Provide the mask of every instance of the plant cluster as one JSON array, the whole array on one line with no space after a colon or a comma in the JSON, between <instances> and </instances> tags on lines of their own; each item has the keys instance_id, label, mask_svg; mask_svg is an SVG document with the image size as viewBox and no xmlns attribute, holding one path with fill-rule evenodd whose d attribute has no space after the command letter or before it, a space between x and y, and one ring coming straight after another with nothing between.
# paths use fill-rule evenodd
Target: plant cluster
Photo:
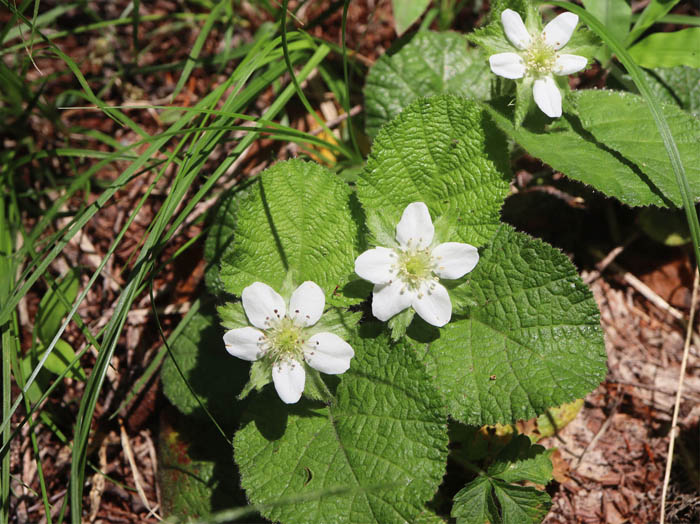
<instances>
[{"instance_id":1,"label":"plant cluster","mask_svg":"<svg viewBox=\"0 0 700 524\"><path fill-rule=\"evenodd\" d=\"M77 33L132 25L135 61L112 76L120 81L145 72L138 64L140 3L135 1L118 20L98 20L73 31L44 31L80 1L40 11L40 3L1 1L13 17L0 33L0 42L21 40L3 50L0 134L16 147L0 151L0 174L6 183L0 196L0 329L3 347L3 408L0 489L0 523L10 520L10 446L28 423L47 521L57 514L47 491L35 429L38 420L71 450L70 477L58 521L69 511L74 524L81 522L87 468L93 465L94 414L131 308L146 293L151 297L164 249L187 224L205 222L195 208L226 177L257 137L265 136L294 146L311 160L284 160L219 195L205 239L206 289L111 416L116 417L164 362L161 374L164 393L178 414L174 432L164 432L161 447L164 512L183 519L208 516L216 509L249 503L248 508L211 519L261 517L285 523L394 522L524 523L541 521L551 504L544 487L552 478L551 452L514 429L515 422L535 418L554 433L606 375L606 355L596 302L565 253L516 229L503 220L500 212L509 193L512 160L526 153L563 174L631 207L684 208L697 257L700 235L695 205L700 196L698 21L667 14L677 2L654 0L636 17L625 0L583 0L583 7L554 0L559 15L525 0L496 0L484 25L466 35L427 27L449 28L465 2L445 0L429 10L430 0L392 0L397 33L405 36L364 73L345 47L349 1L343 6L341 46L310 37L310 31L288 29L288 2L257 2L281 20L279 27L263 23L249 42L236 46L232 27L243 23L235 2L195 2L210 12L149 15L147 19L204 25L184 63L158 65L164 70L182 70L171 96L181 93L202 57L208 35L217 24L225 25L223 52L206 60L209 67L236 63L224 81L191 107L149 106L167 129L152 136L120 108L103 102L111 83L99 90L55 41ZM88 281L76 267L54 278L48 268L94 217L142 173L154 173L141 201L121 226ZM146 201L170 171L175 173L136 252L107 322L95 332L77 313ZM43 152L21 136L27 119L56 117L59 105L96 107L137 138L128 145L95 129L65 129L66 137L82 134L111 152L68 147ZM65 64L81 85L47 104L42 81L26 83L34 46ZM93 162L48 197L23 184L16 172L76 157ZM336 133L316 114L303 88L313 81L324 82L348 118ZM72 437L46 401L67 377L81 386ZM23 344L17 309L36 285L47 290L39 304L29 344ZM294 95L321 126L314 134L293 128L284 110ZM596 64L604 73L605 89L571 89L570 77ZM355 117L350 107L353 73L364 79L364 111ZM655 22L672 21L693 26L674 32L646 34ZM79 351L64 339L71 321L86 341ZM82 192L99 194L66 217L69 202ZM253 116L252 104L270 88L275 95L259 116ZM95 175L112 162L120 167L113 181L95 181ZM224 145L231 151L211 170L207 160ZM100 57L93 64L110 61L110 46L102 41ZM342 72L326 59L333 51L342 57ZM83 357L94 347L95 363L88 372ZM67 220L54 233L43 234L59 218ZM12 53L29 53L10 68ZM35 228L23 230L29 208ZM324 23L326 11L304 27ZM22 392L13 401L12 379ZM423 16L416 33L406 32Z\"/></svg>"},{"instance_id":2,"label":"plant cluster","mask_svg":"<svg viewBox=\"0 0 700 524\"><path fill-rule=\"evenodd\" d=\"M594 34L579 26L577 14L562 13L543 27L540 15L530 3L502 2L493 7L490 24L467 36L421 31L398 52L382 57L369 72L365 92L368 134L375 140L360 175L347 181L321 165L298 160L276 163L240 192L225 197L214 221L229 226L215 229L209 235L210 288L214 293L243 298L218 307L227 350L236 357L254 362L230 393L238 394L241 417L233 442L234 457L247 498L270 520L285 522L438 522L447 509L458 522L537 522L548 512L549 496L540 488L551 480L552 467L548 452L521 434L487 452L479 452L473 428L532 418L589 393L606 375L606 358L596 303L569 260L560 251L501 222L500 213L511 177L509 140L566 174L631 205L682 205L682 196L668 166L668 155L643 98L613 90L570 91L566 76L584 69L603 48ZM697 157L698 120L669 104L662 109L685 159ZM448 455L470 473L452 502L440 502ZM167 395L178 404L171 371L167 365L164 374ZM642 151L629 140L643 132L648 146ZM273 381L277 396L264 386ZM449 449L473 449L458 455Z\"/></svg>"}]
</instances>

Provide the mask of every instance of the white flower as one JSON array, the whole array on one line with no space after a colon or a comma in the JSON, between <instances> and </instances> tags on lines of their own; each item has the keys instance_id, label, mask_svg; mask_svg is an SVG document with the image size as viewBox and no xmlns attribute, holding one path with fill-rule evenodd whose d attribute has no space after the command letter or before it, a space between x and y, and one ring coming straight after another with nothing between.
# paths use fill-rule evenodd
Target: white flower
<instances>
[{"instance_id":1,"label":"white flower","mask_svg":"<svg viewBox=\"0 0 700 524\"><path fill-rule=\"evenodd\" d=\"M562 54L557 52L568 43L578 22L578 16L570 12L562 13L547 24L541 34L531 35L527 30L519 14L513 10L507 9L502 12L501 19L505 33L508 39L519 52L508 52L491 55L489 59L491 69L495 74L510 79L516 79L527 77L534 79L533 96L538 107L549 117L560 117L562 113L562 103L561 94L552 75L568 75L586 68L587 62L586 57L569 54Z\"/></svg>"},{"instance_id":2,"label":"white flower","mask_svg":"<svg viewBox=\"0 0 700 524\"><path fill-rule=\"evenodd\" d=\"M420 317L430 324L441 327L451 320L452 306L446 287L439 283L439 279L458 279L476 267L479 257L477 249L469 244L454 242L448 242L433 246L434 228L427 206L422 202L413 202L406 207L396 229L398 248L376 247L361 254L355 261L355 272L362 278L375 284L373 292L372 311L376 318L384 322L408 307L412 307Z\"/></svg>"},{"instance_id":3,"label":"white flower","mask_svg":"<svg viewBox=\"0 0 700 524\"><path fill-rule=\"evenodd\" d=\"M283 298L266 284L257 281L242 291L242 304L251 326L229 330L223 336L226 350L232 355L247 361L255 361L262 358L272 359L272 377L277 393L286 404L296 403L304 392L305 380L304 361L314 369L329 374L339 374L347 371L354 353L352 347L337 335L327 332L310 332L309 328L318 322L322 315L325 304L325 295L315 282L306 281L292 293L288 309Z\"/></svg>"}]
</instances>

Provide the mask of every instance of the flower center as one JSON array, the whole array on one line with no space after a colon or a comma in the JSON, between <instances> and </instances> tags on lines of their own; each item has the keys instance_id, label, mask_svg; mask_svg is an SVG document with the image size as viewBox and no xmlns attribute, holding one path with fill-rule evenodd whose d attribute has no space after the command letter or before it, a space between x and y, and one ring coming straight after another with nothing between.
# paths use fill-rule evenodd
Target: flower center
<instances>
[{"instance_id":1,"label":"flower center","mask_svg":"<svg viewBox=\"0 0 700 524\"><path fill-rule=\"evenodd\" d=\"M424 281L431 278L434 265L433 258L429 249L422 249L424 250L398 251L398 277L411 289L416 291Z\"/></svg>"},{"instance_id":2,"label":"flower center","mask_svg":"<svg viewBox=\"0 0 700 524\"><path fill-rule=\"evenodd\" d=\"M303 352L302 348L305 341L303 337L303 328L295 323L293 319L285 316L275 325L266 331L266 341L273 360L276 361L285 357L300 361L303 357Z\"/></svg>"},{"instance_id":3,"label":"flower center","mask_svg":"<svg viewBox=\"0 0 700 524\"><path fill-rule=\"evenodd\" d=\"M540 75L545 75L551 73L556 61L556 50L551 46L546 43L542 35L533 36L530 45L524 54L524 58L527 69L531 74Z\"/></svg>"}]
</instances>

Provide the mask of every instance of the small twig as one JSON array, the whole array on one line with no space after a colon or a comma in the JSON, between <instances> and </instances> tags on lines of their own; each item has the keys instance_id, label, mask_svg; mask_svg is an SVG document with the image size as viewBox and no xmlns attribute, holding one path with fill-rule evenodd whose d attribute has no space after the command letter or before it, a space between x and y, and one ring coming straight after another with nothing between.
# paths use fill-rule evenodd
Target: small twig
<instances>
[{"instance_id":1,"label":"small twig","mask_svg":"<svg viewBox=\"0 0 700 524\"><path fill-rule=\"evenodd\" d=\"M169 304L165 306L158 306L156 309L159 315L171 315L176 314L183 315L187 313L191 306L191 302L186 302L179 304ZM128 324L137 325L145 323L148 316L153 312L152 308L133 308L127 314Z\"/></svg>"},{"instance_id":2,"label":"small twig","mask_svg":"<svg viewBox=\"0 0 700 524\"><path fill-rule=\"evenodd\" d=\"M157 453L149 432L142 430L140 433L145 440L146 441L148 453L151 461L153 478L156 479L158 478L158 462ZM160 486L158 481L155 482L155 487L157 502L156 501L157 507L161 507L161 497Z\"/></svg>"},{"instance_id":3,"label":"small twig","mask_svg":"<svg viewBox=\"0 0 700 524\"><path fill-rule=\"evenodd\" d=\"M622 252L627 247L638 238L639 234L638 233L634 233L622 244L613 249L596 264L596 269L584 278L584 283L589 284L598 278L605 270Z\"/></svg>"},{"instance_id":4,"label":"small twig","mask_svg":"<svg viewBox=\"0 0 700 524\"><path fill-rule=\"evenodd\" d=\"M547 185L537 185L516 191L521 193L538 192L542 192L553 196L563 201L569 206L580 209L585 208L585 201L583 198L571 195L553 186Z\"/></svg>"},{"instance_id":5,"label":"small twig","mask_svg":"<svg viewBox=\"0 0 700 524\"><path fill-rule=\"evenodd\" d=\"M105 477L102 472L106 471L107 463L107 440L105 439L100 443L99 454L99 460L100 470L93 475L92 480L92 487L89 494L90 506L90 510L88 519L90 523L94 522L98 514L105 489Z\"/></svg>"},{"instance_id":6,"label":"small twig","mask_svg":"<svg viewBox=\"0 0 700 524\"><path fill-rule=\"evenodd\" d=\"M363 106L359 104L352 107L349 112L343 113L332 119L326 120L326 126L331 130L347 119L355 116L363 110ZM298 144L291 142L284 148L289 152L295 153L298 148ZM308 132L308 134L316 136L325 130L321 127L315 129Z\"/></svg>"},{"instance_id":7,"label":"small twig","mask_svg":"<svg viewBox=\"0 0 700 524\"><path fill-rule=\"evenodd\" d=\"M341 123L349 117L355 116L361 112L363 108L362 104L358 104L351 108L348 113L343 113L334 118L327 121L326 124L329 129L331 129L335 127ZM322 128L318 128L308 132L313 135L317 135L321 133L323 129Z\"/></svg>"},{"instance_id":8,"label":"small twig","mask_svg":"<svg viewBox=\"0 0 700 524\"><path fill-rule=\"evenodd\" d=\"M588 445L584 449L580 456L579 456L573 469L576 470L580 465L584 457L591 448L592 450L597 442L607 430L612 421L623 398L620 394L620 386L618 386L617 393L617 398L610 411L607 418L601 427Z\"/></svg>"},{"instance_id":9,"label":"small twig","mask_svg":"<svg viewBox=\"0 0 700 524\"><path fill-rule=\"evenodd\" d=\"M683 355L680 368L675 402L672 420L664 480L662 490L662 495L660 517L659 524L664 524L665 520L665 505L672 466L673 459L675 438L678 431L678 420L683 383L689 353L690 343L693 331L693 323L696 306L700 276L700 273L696 267L691 303L691 307L687 327Z\"/></svg>"},{"instance_id":10,"label":"small twig","mask_svg":"<svg viewBox=\"0 0 700 524\"><path fill-rule=\"evenodd\" d=\"M138 470L128 436L124 427L122 420L120 418L119 422L122 448L129 463L136 489L140 499L148 511L148 517L153 516L159 521L163 519L156 512L158 508L156 507L152 508L147 498L143 489L141 476Z\"/></svg>"},{"instance_id":11,"label":"small twig","mask_svg":"<svg viewBox=\"0 0 700 524\"><path fill-rule=\"evenodd\" d=\"M624 281L630 286L652 303L669 314L685 325L685 319L683 313L669 304L661 297L639 279L614 262L610 262L608 267L614 271L621 274ZM592 250L592 253L599 258L604 259L597 250Z\"/></svg>"}]
</instances>

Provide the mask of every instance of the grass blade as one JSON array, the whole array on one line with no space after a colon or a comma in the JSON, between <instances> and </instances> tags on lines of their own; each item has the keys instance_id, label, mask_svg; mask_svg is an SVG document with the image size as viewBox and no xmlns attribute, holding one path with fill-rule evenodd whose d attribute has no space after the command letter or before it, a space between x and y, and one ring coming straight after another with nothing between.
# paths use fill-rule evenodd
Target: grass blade
<instances>
[{"instance_id":1,"label":"grass blade","mask_svg":"<svg viewBox=\"0 0 700 524\"><path fill-rule=\"evenodd\" d=\"M192 49L188 57L182 73L171 96L171 100L174 100L181 90L189 77L194 67L205 42L214 24L219 17L220 12L224 9L227 3L225 0L222 0L215 6L206 19L205 23L196 39Z\"/></svg>"}]
</instances>

